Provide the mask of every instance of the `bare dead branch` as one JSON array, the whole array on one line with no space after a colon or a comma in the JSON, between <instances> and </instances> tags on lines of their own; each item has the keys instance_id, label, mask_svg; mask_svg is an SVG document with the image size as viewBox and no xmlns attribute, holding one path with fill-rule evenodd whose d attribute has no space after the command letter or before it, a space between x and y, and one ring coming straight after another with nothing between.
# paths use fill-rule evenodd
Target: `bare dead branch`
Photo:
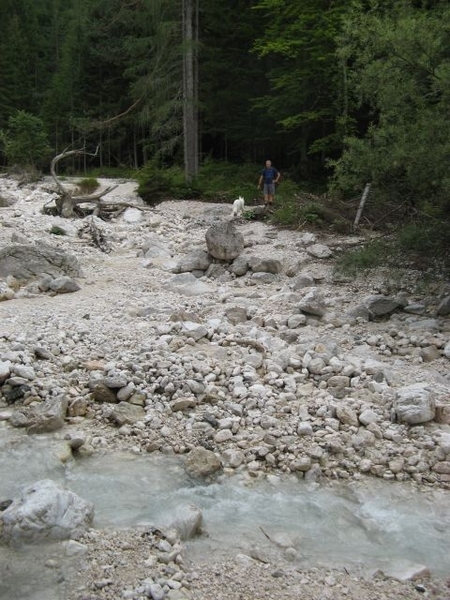
<instances>
[{"instance_id":1,"label":"bare dead branch","mask_svg":"<svg viewBox=\"0 0 450 600\"><path fill-rule=\"evenodd\" d=\"M125 116L129 113L143 100L143 96L142 96L137 100L123 112L110 118L106 120L97 122L95 125L98 127L108 126L114 122Z\"/></svg>"}]
</instances>

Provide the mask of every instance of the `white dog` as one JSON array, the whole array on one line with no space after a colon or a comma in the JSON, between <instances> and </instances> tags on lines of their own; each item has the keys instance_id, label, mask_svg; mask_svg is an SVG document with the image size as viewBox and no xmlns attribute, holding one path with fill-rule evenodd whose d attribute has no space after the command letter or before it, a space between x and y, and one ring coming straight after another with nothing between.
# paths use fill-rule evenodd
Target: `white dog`
<instances>
[{"instance_id":1,"label":"white dog","mask_svg":"<svg viewBox=\"0 0 450 600\"><path fill-rule=\"evenodd\" d=\"M233 205L233 209L232 216L234 217L241 216L244 210L244 198L240 196L234 201Z\"/></svg>"}]
</instances>

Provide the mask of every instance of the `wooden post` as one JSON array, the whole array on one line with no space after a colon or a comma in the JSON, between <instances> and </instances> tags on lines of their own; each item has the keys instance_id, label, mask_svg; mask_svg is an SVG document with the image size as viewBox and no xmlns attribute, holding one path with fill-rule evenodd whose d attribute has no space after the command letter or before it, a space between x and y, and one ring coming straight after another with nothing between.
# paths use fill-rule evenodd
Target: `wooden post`
<instances>
[{"instance_id":1,"label":"wooden post","mask_svg":"<svg viewBox=\"0 0 450 600\"><path fill-rule=\"evenodd\" d=\"M367 199L370 191L371 184L367 183L364 189L358 209L354 222L353 227L353 231L355 231L358 225Z\"/></svg>"}]
</instances>

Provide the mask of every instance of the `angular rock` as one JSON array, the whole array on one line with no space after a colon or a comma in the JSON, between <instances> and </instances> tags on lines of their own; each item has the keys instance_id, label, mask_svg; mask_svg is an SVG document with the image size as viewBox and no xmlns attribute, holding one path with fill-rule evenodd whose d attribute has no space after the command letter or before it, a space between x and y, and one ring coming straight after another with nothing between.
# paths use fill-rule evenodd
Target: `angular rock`
<instances>
[{"instance_id":1,"label":"angular rock","mask_svg":"<svg viewBox=\"0 0 450 600\"><path fill-rule=\"evenodd\" d=\"M106 385L102 382L98 382L94 387L92 391L93 398L96 402L103 403L107 403L116 404L118 403L118 399L115 391Z\"/></svg>"},{"instance_id":2,"label":"angular rock","mask_svg":"<svg viewBox=\"0 0 450 600\"><path fill-rule=\"evenodd\" d=\"M450 314L450 295L445 297L444 297L437 307L436 314L439 316L446 316Z\"/></svg>"},{"instance_id":3,"label":"angular rock","mask_svg":"<svg viewBox=\"0 0 450 600\"><path fill-rule=\"evenodd\" d=\"M163 286L174 292L190 296L200 295L212 292L215 288L211 285L198 280L192 273L183 273L175 275L167 282Z\"/></svg>"},{"instance_id":4,"label":"angular rock","mask_svg":"<svg viewBox=\"0 0 450 600\"><path fill-rule=\"evenodd\" d=\"M252 274L252 281L255 281L262 284L268 284L272 283L276 280L276 276L274 274L265 272L257 272Z\"/></svg>"},{"instance_id":5,"label":"angular rock","mask_svg":"<svg viewBox=\"0 0 450 600\"><path fill-rule=\"evenodd\" d=\"M68 399L64 396L59 397L50 398L38 406L33 408L28 415L28 433L33 434L39 434L54 431L62 427L67 414L68 404Z\"/></svg>"},{"instance_id":6,"label":"angular rock","mask_svg":"<svg viewBox=\"0 0 450 600\"><path fill-rule=\"evenodd\" d=\"M398 559L392 562L389 567L383 569L383 574L396 580L401 582L408 581L413 581L417 579L421 579L430 577L430 569L425 565L411 563L405 560Z\"/></svg>"},{"instance_id":7,"label":"angular rock","mask_svg":"<svg viewBox=\"0 0 450 600\"><path fill-rule=\"evenodd\" d=\"M267 258L251 257L249 260L249 265L251 270L255 273L260 272L276 274L280 273L282 269L282 265L280 261L272 258Z\"/></svg>"},{"instance_id":8,"label":"angular rock","mask_svg":"<svg viewBox=\"0 0 450 600\"><path fill-rule=\"evenodd\" d=\"M394 406L394 411L398 421L413 425L427 422L433 420L435 413L435 400L434 393L426 383L418 383L403 387L397 390Z\"/></svg>"},{"instance_id":9,"label":"angular rock","mask_svg":"<svg viewBox=\"0 0 450 600\"><path fill-rule=\"evenodd\" d=\"M10 376L11 368L11 362L9 361L0 361L0 384L1 384Z\"/></svg>"},{"instance_id":10,"label":"angular rock","mask_svg":"<svg viewBox=\"0 0 450 600\"><path fill-rule=\"evenodd\" d=\"M245 323L247 320L247 310L243 307L239 307L235 306L235 307L226 308L225 313L228 321L234 325L241 323Z\"/></svg>"},{"instance_id":11,"label":"angular rock","mask_svg":"<svg viewBox=\"0 0 450 600\"><path fill-rule=\"evenodd\" d=\"M341 423L354 426L358 426L359 423L357 414L354 410L348 407L339 405L336 409L336 416Z\"/></svg>"},{"instance_id":12,"label":"angular rock","mask_svg":"<svg viewBox=\"0 0 450 600\"><path fill-rule=\"evenodd\" d=\"M243 276L248 272L249 268L249 259L243 256L239 256L234 259L229 268L229 270L237 276Z\"/></svg>"},{"instance_id":13,"label":"angular rock","mask_svg":"<svg viewBox=\"0 0 450 600\"><path fill-rule=\"evenodd\" d=\"M8 543L24 541L29 542L40 542L45 539L60 540L78 537L82 533L92 524L94 513L94 507L92 503L88 502L51 480L43 480L23 489L21 493L0 516L1 530L1 538Z\"/></svg>"},{"instance_id":14,"label":"angular rock","mask_svg":"<svg viewBox=\"0 0 450 600\"><path fill-rule=\"evenodd\" d=\"M14 245L0 249L0 277L6 277L10 275L20 281L26 281L31 279L44 273L50 275L55 278L65 275L72 277L77 277L81 276L81 271L77 258L67 254L59 248L54 248L45 244L41 244L38 246Z\"/></svg>"},{"instance_id":15,"label":"angular rock","mask_svg":"<svg viewBox=\"0 0 450 600\"><path fill-rule=\"evenodd\" d=\"M187 472L194 477L206 477L213 474L222 469L222 464L219 458L215 454L215 453L202 447L196 447L190 451L185 461L185 467Z\"/></svg>"},{"instance_id":16,"label":"angular rock","mask_svg":"<svg viewBox=\"0 0 450 600\"><path fill-rule=\"evenodd\" d=\"M369 312L369 315L371 319L378 317L387 315L392 313L401 306L401 302L393 298L381 295L372 295L365 299L364 303Z\"/></svg>"},{"instance_id":17,"label":"angular rock","mask_svg":"<svg viewBox=\"0 0 450 600\"><path fill-rule=\"evenodd\" d=\"M127 207L123 214L121 215L121 219L127 223L133 224L142 221L143 219L142 211L137 208L131 207Z\"/></svg>"},{"instance_id":18,"label":"angular rock","mask_svg":"<svg viewBox=\"0 0 450 600\"><path fill-rule=\"evenodd\" d=\"M156 234L150 234L145 240L142 246L142 250L145 258L160 259L165 259L169 258L173 255L162 238L161 238Z\"/></svg>"},{"instance_id":19,"label":"angular rock","mask_svg":"<svg viewBox=\"0 0 450 600\"><path fill-rule=\"evenodd\" d=\"M362 411L358 418L359 418L359 421L362 425L367 426L372 423L376 423L379 419L378 415L374 411L370 409L365 409L367 410Z\"/></svg>"},{"instance_id":20,"label":"angular rock","mask_svg":"<svg viewBox=\"0 0 450 600\"><path fill-rule=\"evenodd\" d=\"M292 289L294 290L298 290L302 289L306 287L310 287L314 286L315 282L314 278L309 274L307 272L296 277L295 278L292 284Z\"/></svg>"},{"instance_id":21,"label":"angular rock","mask_svg":"<svg viewBox=\"0 0 450 600\"><path fill-rule=\"evenodd\" d=\"M322 317L326 312L326 308L324 304L322 296L320 292L317 288L314 288L303 297L298 306L299 309L304 313L312 315Z\"/></svg>"},{"instance_id":22,"label":"angular rock","mask_svg":"<svg viewBox=\"0 0 450 600\"><path fill-rule=\"evenodd\" d=\"M71 293L81 290L80 286L71 278L67 276L62 276L56 278L52 280L49 286L51 290L59 294L67 293Z\"/></svg>"},{"instance_id":23,"label":"angular rock","mask_svg":"<svg viewBox=\"0 0 450 600\"><path fill-rule=\"evenodd\" d=\"M328 258L332 256L332 251L328 246L321 244L313 244L306 247L307 253L317 258L324 259Z\"/></svg>"},{"instance_id":24,"label":"angular rock","mask_svg":"<svg viewBox=\"0 0 450 600\"><path fill-rule=\"evenodd\" d=\"M210 254L204 250L198 249L192 252L184 257L179 261L175 270L176 273L191 272L196 270L205 271L208 269L212 262L212 258Z\"/></svg>"},{"instance_id":25,"label":"angular rock","mask_svg":"<svg viewBox=\"0 0 450 600\"><path fill-rule=\"evenodd\" d=\"M441 357L441 353L435 345L425 347L421 349L420 354L421 357L424 362L433 362L431 361L437 360Z\"/></svg>"},{"instance_id":26,"label":"angular rock","mask_svg":"<svg viewBox=\"0 0 450 600\"><path fill-rule=\"evenodd\" d=\"M203 325L195 322L188 321L184 321L182 324L182 328L181 330L184 335L197 341L202 338L206 336L208 332L207 328Z\"/></svg>"},{"instance_id":27,"label":"angular rock","mask_svg":"<svg viewBox=\"0 0 450 600\"><path fill-rule=\"evenodd\" d=\"M130 402L121 402L118 404L113 406L108 416L109 420L113 422L120 427L126 424L132 424L142 419L145 415L145 410L141 406L129 403Z\"/></svg>"},{"instance_id":28,"label":"angular rock","mask_svg":"<svg viewBox=\"0 0 450 600\"><path fill-rule=\"evenodd\" d=\"M220 221L209 228L205 235L206 243L209 253L214 257L221 260L231 261L237 257L244 250L244 239L242 235L235 227L231 221Z\"/></svg>"}]
</instances>

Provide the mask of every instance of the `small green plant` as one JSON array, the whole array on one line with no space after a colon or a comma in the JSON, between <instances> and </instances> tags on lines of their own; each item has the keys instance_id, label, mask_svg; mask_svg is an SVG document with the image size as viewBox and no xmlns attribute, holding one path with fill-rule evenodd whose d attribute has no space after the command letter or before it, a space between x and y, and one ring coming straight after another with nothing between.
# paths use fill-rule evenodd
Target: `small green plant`
<instances>
[{"instance_id":1,"label":"small green plant","mask_svg":"<svg viewBox=\"0 0 450 600\"><path fill-rule=\"evenodd\" d=\"M91 194L92 193L97 189L98 189L99 185L100 185L97 179L93 177L88 177L78 181L76 185L81 193Z\"/></svg>"},{"instance_id":2,"label":"small green plant","mask_svg":"<svg viewBox=\"0 0 450 600\"><path fill-rule=\"evenodd\" d=\"M53 225L49 231L51 234L56 235L64 236L67 235L67 232L61 227L54 225Z\"/></svg>"},{"instance_id":3,"label":"small green plant","mask_svg":"<svg viewBox=\"0 0 450 600\"><path fill-rule=\"evenodd\" d=\"M390 248L388 244L378 240L369 243L361 248L347 252L340 256L337 261L335 268L336 272L344 275L355 276L357 273L367 271L383 264L390 253Z\"/></svg>"}]
</instances>

